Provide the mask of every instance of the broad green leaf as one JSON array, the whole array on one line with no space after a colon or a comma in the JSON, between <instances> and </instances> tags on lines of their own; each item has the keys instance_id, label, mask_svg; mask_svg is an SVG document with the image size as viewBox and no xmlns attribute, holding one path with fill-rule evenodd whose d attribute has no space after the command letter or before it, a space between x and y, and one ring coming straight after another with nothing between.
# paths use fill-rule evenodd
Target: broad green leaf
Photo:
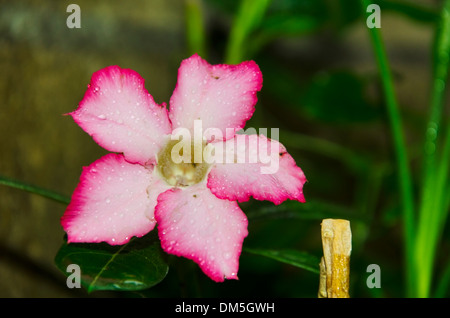
<instances>
[{"instance_id":1,"label":"broad green leaf","mask_svg":"<svg viewBox=\"0 0 450 318\"><path fill-rule=\"evenodd\" d=\"M290 265L304 269L317 274L319 273L319 266L320 260L317 256L304 252L292 249L284 249L280 250L268 249L262 249L244 248L243 250L246 252L270 258Z\"/></svg>"},{"instance_id":2,"label":"broad green leaf","mask_svg":"<svg viewBox=\"0 0 450 318\"><path fill-rule=\"evenodd\" d=\"M141 238L132 238L129 243L119 246L112 246L105 243L64 243L58 252L55 258L55 262L58 268L68 276L72 272L66 273L67 266L71 264L76 264L80 266L81 274L81 284L90 292L98 290L114 290L129 291L146 289L155 285L162 281L168 273L168 266L165 259L165 255L161 248L156 234L152 231L151 233Z\"/></svg>"}]
</instances>

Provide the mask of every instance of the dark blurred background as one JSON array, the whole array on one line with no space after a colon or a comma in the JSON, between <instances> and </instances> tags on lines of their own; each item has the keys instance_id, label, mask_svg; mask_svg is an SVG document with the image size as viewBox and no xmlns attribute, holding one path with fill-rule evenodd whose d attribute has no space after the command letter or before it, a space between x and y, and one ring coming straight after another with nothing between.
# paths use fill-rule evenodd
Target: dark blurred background
<instances>
[{"instance_id":1,"label":"dark blurred background","mask_svg":"<svg viewBox=\"0 0 450 318\"><path fill-rule=\"evenodd\" d=\"M270 204L251 201L242 205L250 220L249 236L243 244L250 247L294 248L321 256L320 223L325 216L351 219L354 244L352 258L351 294L356 297L403 296L403 279L401 219L390 134L368 31L357 1L305 1L273 0L262 23L257 44L246 51L245 59L254 59L262 69L264 80L255 115L246 127L280 128L280 138L310 180L305 187L306 205L288 203L275 208ZM62 115L75 109L82 98L93 72L112 64L134 69L146 79L146 87L158 103L168 102L176 82L177 70L181 60L191 55L186 38L186 1L174 0L98 1L76 0L81 9L81 29L68 29L66 7L74 1L18 0L0 2L0 175L40 186L70 196L79 180L81 169L106 153L69 117ZM65 277L54 265L54 257L62 243L64 233L59 222L66 206L37 195L0 185L0 297L74 297L87 295L84 290L69 290L65 284ZM387 1L386 11L382 8L382 32L391 64L406 131L413 169L417 169L429 101L431 48L436 17L441 1ZM197 293L203 296L238 296L317 297L318 275L259 256L242 253L239 280L215 284L202 275L190 261L183 261L198 277ZM224 63L227 41L239 1L203 0L202 5L206 29L206 58L211 64ZM184 295L177 287L176 272L171 270L166 280L154 287L148 295L177 297ZM369 290L365 284L367 266L374 263L380 265L382 272L382 290ZM121 293L95 292L89 296L117 296ZM301 25L298 16L309 22Z\"/></svg>"}]
</instances>

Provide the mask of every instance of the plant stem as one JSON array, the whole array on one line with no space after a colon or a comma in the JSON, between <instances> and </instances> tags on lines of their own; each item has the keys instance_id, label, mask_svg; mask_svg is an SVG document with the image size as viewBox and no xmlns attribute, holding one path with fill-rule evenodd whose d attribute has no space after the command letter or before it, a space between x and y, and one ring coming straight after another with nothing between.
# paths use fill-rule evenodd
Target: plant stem
<instances>
[{"instance_id":1,"label":"plant stem","mask_svg":"<svg viewBox=\"0 0 450 318\"><path fill-rule=\"evenodd\" d=\"M225 63L230 64L234 64L239 63L246 58L246 50L248 38L252 31L254 31L261 22L264 15L271 1L272 0L241 0L241 4L232 25L226 50Z\"/></svg>"},{"instance_id":2,"label":"plant stem","mask_svg":"<svg viewBox=\"0 0 450 318\"><path fill-rule=\"evenodd\" d=\"M406 272L407 294L412 296L415 279L415 275L413 265L413 253L415 228L413 190L411 174L410 170L406 145L403 134L402 122L394 88L392 76L387 56L385 50L381 34L378 28L370 28L369 30L381 78L389 120L396 158L396 164L398 172L398 180L400 188L403 213L404 229L405 266ZM371 4L371 0L363 0L363 11Z\"/></svg>"},{"instance_id":3,"label":"plant stem","mask_svg":"<svg viewBox=\"0 0 450 318\"><path fill-rule=\"evenodd\" d=\"M190 55L196 53L206 59L206 39L204 23L202 5L202 0L185 0L186 28L186 36L189 53Z\"/></svg>"},{"instance_id":4,"label":"plant stem","mask_svg":"<svg viewBox=\"0 0 450 318\"><path fill-rule=\"evenodd\" d=\"M36 186L32 185L8 178L0 176L0 184L3 185L22 190L39 195L46 198L50 199L63 204L70 204L70 198L59 193Z\"/></svg>"},{"instance_id":5,"label":"plant stem","mask_svg":"<svg viewBox=\"0 0 450 318\"><path fill-rule=\"evenodd\" d=\"M450 284L450 262L448 262L445 268L440 280L439 279L438 285L435 292L434 297L439 298L444 298L449 288Z\"/></svg>"},{"instance_id":6,"label":"plant stem","mask_svg":"<svg viewBox=\"0 0 450 318\"><path fill-rule=\"evenodd\" d=\"M433 84L430 104L431 108L430 118L427 127L425 139L423 178L419 223L415 247L415 263L417 275L416 297L429 297L433 277L433 272L436 250L443 228L447 214L447 208L445 202L445 193L447 186L447 179L450 157L450 126L448 129L443 151L439 162L437 155L438 141L440 130L445 88L448 75L450 44L450 0L446 0L441 15L441 20L437 32L434 55Z\"/></svg>"}]
</instances>

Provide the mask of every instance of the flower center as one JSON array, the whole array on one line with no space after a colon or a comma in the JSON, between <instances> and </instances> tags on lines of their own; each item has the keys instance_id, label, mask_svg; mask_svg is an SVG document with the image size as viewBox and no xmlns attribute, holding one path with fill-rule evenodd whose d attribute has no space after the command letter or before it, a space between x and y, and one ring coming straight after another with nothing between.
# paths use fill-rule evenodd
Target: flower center
<instances>
[{"instance_id":1,"label":"flower center","mask_svg":"<svg viewBox=\"0 0 450 318\"><path fill-rule=\"evenodd\" d=\"M170 140L167 144L158 154L158 159L157 168L160 174L169 185L177 187L187 187L198 183L204 179L208 172L210 165L204 161L202 150L205 144L198 145L198 147L194 147L194 145L191 141L187 142L183 140Z\"/></svg>"}]
</instances>

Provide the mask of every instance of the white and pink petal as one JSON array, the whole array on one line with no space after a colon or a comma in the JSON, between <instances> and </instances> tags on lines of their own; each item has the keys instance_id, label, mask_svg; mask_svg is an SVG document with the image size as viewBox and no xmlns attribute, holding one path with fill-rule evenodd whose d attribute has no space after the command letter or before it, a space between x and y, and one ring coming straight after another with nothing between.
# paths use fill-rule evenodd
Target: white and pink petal
<instances>
[{"instance_id":1,"label":"white and pink petal","mask_svg":"<svg viewBox=\"0 0 450 318\"><path fill-rule=\"evenodd\" d=\"M241 253L243 241L248 233L247 228L248 222L246 217L236 202L219 199L210 192L203 182L183 189L175 188L162 193L158 198L158 203L155 210L155 217L158 223L158 231L162 248L168 253L189 258L196 262L206 275L217 282L221 282L225 279L236 279L239 266L239 257Z\"/></svg>"},{"instance_id":2,"label":"white and pink petal","mask_svg":"<svg viewBox=\"0 0 450 318\"><path fill-rule=\"evenodd\" d=\"M112 245L119 245L127 243L132 236L141 237L153 229L156 223L153 214L157 196L168 188L163 182L153 176L152 171L138 164L132 164L126 161L122 155L111 153L83 168L79 183L74 191L71 201L61 219L61 223L68 236L68 242L106 242Z\"/></svg>"},{"instance_id":3,"label":"white and pink petal","mask_svg":"<svg viewBox=\"0 0 450 318\"><path fill-rule=\"evenodd\" d=\"M203 129L206 130L211 128L220 130L225 140L234 136L234 132L244 127L247 120L252 117L257 101L257 93L262 87L262 74L257 64L253 61L248 61L235 65L219 64L213 66L196 54L182 61L178 74L178 78L176 87L171 97L169 116L174 128L185 128L193 132L194 120L201 120Z\"/></svg>"},{"instance_id":4,"label":"white and pink petal","mask_svg":"<svg viewBox=\"0 0 450 318\"><path fill-rule=\"evenodd\" d=\"M210 144L214 149L214 158L216 162L209 173L207 185L218 198L243 202L252 197L258 200L267 200L279 204L288 199L304 202L303 188L306 178L301 168L297 166L295 161L282 144L275 140L269 139L263 135L242 135L238 134L232 139L222 142L217 142Z\"/></svg>"},{"instance_id":5,"label":"white and pink petal","mask_svg":"<svg viewBox=\"0 0 450 318\"><path fill-rule=\"evenodd\" d=\"M101 146L109 151L123 153L129 162L145 164L154 162L155 156L164 142L164 135L170 134L171 128L165 104L159 106L144 87L144 79L135 71L128 69L123 69L117 66L109 66L94 73L84 97L75 111L69 113L78 125L90 135Z\"/></svg>"}]
</instances>

